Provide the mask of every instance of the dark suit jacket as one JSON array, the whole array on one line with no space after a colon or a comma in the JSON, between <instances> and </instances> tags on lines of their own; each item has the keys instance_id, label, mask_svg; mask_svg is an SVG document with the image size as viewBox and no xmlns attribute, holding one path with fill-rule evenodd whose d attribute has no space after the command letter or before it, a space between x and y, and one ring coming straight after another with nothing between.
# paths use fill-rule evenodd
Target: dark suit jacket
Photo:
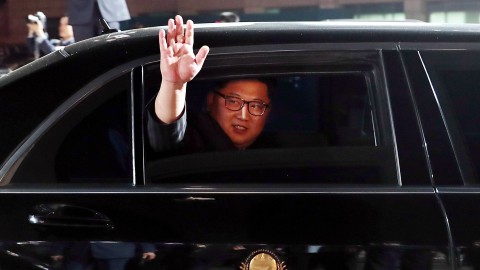
<instances>
[{"instance_id":1,"label":"dark suit jacket","mask_svg":"<svg viewBox=\"0 0 480 270\"><path fill-rule=\"evenodd\" d=\"M122 242L109 243L103 242L92 242L90 244L91 252L93 257L99 259L108 259L129 258L133 258L136 254L137 251L142 253L149 252L154 252L155 250L154 246L150 244L142 243L138 244L134 243Z\"/></svg>"},{"instance_id":2,"label":"dark suit jacket","mask_svg":"<svg viewBox=\"0 0 480 270\"><path fill-rule=\"evenodd\" d=\"M51 40L45 39L37 45L39 47L37 47L40 52L40 56L43 56L52 52L56 50L55 46L53 45ZM33 54L35 49L36 49L36 38L34 37L27 37L27 47L30 53ZM74 40L70 40L63 42L62 40L59 45L60 46L66 46L74 43Z\"/></svg>"},{"instance_id":3,"label":"dark suit jacket","mask_svg":"<svg viewBox=\"0 0 480 270\"><path fill-rule=\"evenodd\" d=\"M153 244L145 243L115 242L69 242L67 243L55 243L52 248L52 255L64 255L65 260L74 261L84 261L86 262L90 260L90 256L97 259L109 259L132 258L138 253L153 252L155 251L155 247Z\"/></svg>"},{"instance_id":4,"label":"dark suit jacket","mask_svg":"<svg viewBox=\"0 0 480 270\"><path fill-rule=\"evenodd\" d=\"M147 131L151 148L154 152L166 154L191 153L195 152L216 151L237 150L232 142L214 119L205 113L184 112L179 120L171 124L164 124L155 116L152 108L147 115ZM189 115L187 119L187 114Z\"/></svg>"},{"instance_id":5,"label":"dark suit jacket","mask_svg":"<svg viewBox=\"0 0 480 270\"><path fill-rule=\"evenodd\" d=\"M95 4L96 0L68 0L68 8L69 24L74 25L85 24L91 22L94 17ZM117 22L131 19L126 0L97 0L99 9L102 16L107 22Z\"/></svg>"},{"instance_id":6,"label":"dark suit jacket","mask_svg":"<svg viewBox=\"0 0 480 270\"><path fill-rule=\"evenodd\" d=\"M185 154L198 152L221 151L227 151L238 150L228 136L222 129L218 123L208 113L200 112L184 111L180 119L173 123L168 125L162 122L156 117L153 106L148 109L147 118L147 132L151 150L154 150L152 155L162 157L179 154ZM266 136L262 133L257 139L248 149L279 147L278 143L270 137Z\"/></svg>"}]
</instances>

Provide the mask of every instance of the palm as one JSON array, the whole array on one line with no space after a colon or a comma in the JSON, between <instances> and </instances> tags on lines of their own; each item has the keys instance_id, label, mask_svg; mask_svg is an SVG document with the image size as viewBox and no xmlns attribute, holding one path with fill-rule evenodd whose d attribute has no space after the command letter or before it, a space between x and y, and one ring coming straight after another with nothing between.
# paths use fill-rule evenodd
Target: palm
<instances>
[{"instance_id":1,"label":"palm","mask_svg":"<svg viewBox=\"0 0 480 270\"><path fill-rule=\"evenodd\" d=\"M171 20L169 22L168 35L161 29L159 36L159 40L161 59L160 66L162 75L162 79L175 84L183 84L188 82L194 78L200 70L208 53L208 47L203 46L195 56L193 50L193 22L189 21L188 20L186 29L184 30L182 18L178 16L175 21Z\"/></svg>"},{"instance_id":2,"label":"palm","mask_svg":"<svg viewBox=\"0 0 480 270\"><path fill-rule=\"evenodd\" d=\"M163 80L176 83L184 83L192 80L199 71L199 68L196 62L195 57L192 46L187 44L181 44L177 43L168 54L162 56L161 69Z\"/></svg>"},{"instance_id":3,"label":"palm","mask_svg":"<svg viewBox=\"0 0 480 270\"><path fill-rule=\"evenodd\" d=\"M208 46L202 46L195 56L193 51L194 37L194 26L192 21L188 20L185 27L181 16L177 15L174 20L169 18L167 32L162 29L159 33L160 61L160 67L162 80L159 91L155 100L155 113L162 122L167 123L172 123L178 120L185 106L186 84L193 79L200 71L209 51Z\"/></svg>"}]
</instances>

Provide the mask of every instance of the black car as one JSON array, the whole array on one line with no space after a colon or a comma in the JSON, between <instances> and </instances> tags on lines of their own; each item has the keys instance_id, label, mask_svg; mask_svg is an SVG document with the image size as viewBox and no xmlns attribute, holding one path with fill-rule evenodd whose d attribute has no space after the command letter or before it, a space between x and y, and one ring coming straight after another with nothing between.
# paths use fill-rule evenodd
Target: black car
<instances>
[{"instance_id":1,"label":"black car","mask_svg":"<svg viewBox=\"0 0 480 270\"><path fill-rule=\"evenodd\" d=\"M287 23L196 24L195 48L209 44L210 53L200 74L189 84L187 102L190 110L203 111L207 93L218 80L245 76L266 78L273 82L272 107L264 134L271 147L247 150L164 155L152 151L146 136L146 116L160 84L158 33L161 28L138 29L104 35L68 46L8 74L0 79L0 251L0 269L55 269L75 258L91 262L93 245L133 246L129 266L133 269L477 269L480 265L480 178L480 25L435 25L426 23L293 22ZM151 261L141 261L142 245L153 245L157 256ZM63 260L52 260L53 255L63 255Z\"/></svg>"}]
</instances>

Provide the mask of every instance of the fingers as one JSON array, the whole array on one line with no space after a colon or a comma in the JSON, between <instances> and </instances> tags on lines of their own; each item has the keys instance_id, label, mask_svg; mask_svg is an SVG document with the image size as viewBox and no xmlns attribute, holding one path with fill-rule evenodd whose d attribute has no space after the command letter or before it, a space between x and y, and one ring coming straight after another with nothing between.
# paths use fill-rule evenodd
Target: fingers
<instances>
[{"instance_id":1,"label":"fingers","mask_svg":"<svg viewBox=\"0 0 480 270\"><path fill-rule=\"evenodd\" d=\"M184 36L183 18L179 15L178 14L175 18L176 28L176 40L177 42L182 43L185 41Z\"/></svg>"},{"instance_id":2,"label":"fingers","mask_svg":"<svg viewBox=\"0 0 480 270\"><path fill-rule=\"evenodd\" d=\"M199 50L196 56L195 55L195 60L199 69L201 69L209 52L209 47L207 46L202 46Z\"/></svg>"},{"instance_id":3,"label":"fingers","mask_svg":"<svg viewBox=\"0 0 480 270\"><path fill-rule=\"evenodd\" d=\"M161 55L161 58L175 55L181 50L186 50L181 46L175 44L179 43L187 44L193 46L194 40L194 24L192 20L187 20L185 28L183 25L183 19L180 15L176 15L174 19L169 19L167 32L166 34L164 30L160 30L159 35L159 43ZM195 61L200 68L201 68L209 52L209 46L202 46L195 57Z\"/></svg>"},{"instance_id":4,"label":"fingers","mask_svg":"<svg viewBox=\"0 0 480 270\"><path fill-rule=\"evenodd\" d=\"M159 43L161 58L164 58L171 55L172 53L172 49L167 46L166 35L165 31L162 28L159 32Z\"/></svg>"},{"instance_id":5,"label":"fingers","mask_svg":"<svg viewBox=\"0 0 480 270\"><path fill-rule=\"evenodd\" d=\"M170 47L171 45L177 43L187 43L185 42L186 40L185 35L186 35L183 23L183 19L181 15L177 15L176 14L175 19L169 19L168 22L167 39L167 43ZM193 32L193 23L188 23L187 21L187 24L192 24L189 26L187 25L187 30L190 26L190 32L188 34L188 35L194 37L192 36ZM192 42L188 44L193 44L193 40L194 39L190 39Z\"/></svg>"},{"instance_id":6,"label":"fingers","mask_svg":"<svg viewBox=\"0 0 480 270\"><path fill-rule=\"evenodd\" d=\"M185 43L193 46L194 42L194 24L192 20L187 20L185 35Z\"/></svg>"},{"instance_id":7,"label":"fingers","mask_svg":"<svg viewBox=\"0 0 480 270\"><path fill-rule=\"evenodd\" d=\"M167 42L169 45L173 43L171 42L175 43L175 28L174 21L173 19L169 19L168 22L167 38Z\"/></svg>"},{"instance_id":8,"label":"fingers","mask_svg":"<svg viewBox=\"0 0 480 270\"><path fill-rule=\"evenodd\" d=\"M168 21L167 40L167 44L170 45L173 43L183 43L193 45L194 41L194 24L192 20L187 20L185 28L183 24L183 19L181 15L176 15L174 19L169 19Z\"/></svg>"},{"instance_id":9,"label":"fingers","mask_svg":"<svg viewBox=\"0 0 480 270\"><path fill-rule=\"evenodd\" d=\"M165 33L159 33L159 41L161 53L164 56L172 56L177 53L180 48L179 46L175 46L176 43L184 43L184 34L183 19L180 15L176 15L174 19L169 19L168 24L167 33L165 39Z\"/></svg>"}]
</instances>

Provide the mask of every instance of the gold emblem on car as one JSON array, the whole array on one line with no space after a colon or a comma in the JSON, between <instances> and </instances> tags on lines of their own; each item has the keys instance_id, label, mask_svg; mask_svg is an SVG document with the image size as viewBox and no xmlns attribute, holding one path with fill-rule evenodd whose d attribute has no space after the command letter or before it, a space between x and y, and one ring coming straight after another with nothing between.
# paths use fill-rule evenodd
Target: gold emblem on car
<instances>
[{"instance_id":1,"label":"gold emblem on car","mask_svg":"<svg viewBox=\"0 0 480 270\"><path fill-rule=\"evenodd\" d=\"M279 260L279 259L274 253L269 250L264 249L260 249L253 252L249 255L245 261L240 264L240 270L287 270L286 266L284 262Z\"/></svg>"}]
</instances>

